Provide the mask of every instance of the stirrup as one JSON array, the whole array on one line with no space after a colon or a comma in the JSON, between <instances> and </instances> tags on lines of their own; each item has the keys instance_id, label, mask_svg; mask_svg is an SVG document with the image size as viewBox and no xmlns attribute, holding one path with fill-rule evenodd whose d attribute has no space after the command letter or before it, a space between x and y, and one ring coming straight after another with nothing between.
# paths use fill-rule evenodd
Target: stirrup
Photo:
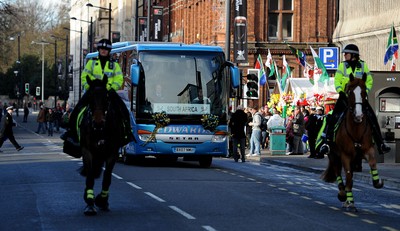
<instances>
[{"instance_id":1,"label":"stirrup","mask_svg":"<svg viewBox=\"0 0 400 231\"><path fill-rule=\"evenodd\" d=\"M385 154L391 151L391 147L387 145L384 143L380 146L379 150L379 154Z\"/></svg>"},{"instance_id":2,"label":"stirrup","mask_svg":"<svg viewBox=\"0 0 400 231\"><path fill-rule=\"evenodd\" d=\"M320 154L323 155L328 155L330 153L330 149L329 145L325 143L325 144L322 145L320 149Z\"/></svg>"}]
</instances>

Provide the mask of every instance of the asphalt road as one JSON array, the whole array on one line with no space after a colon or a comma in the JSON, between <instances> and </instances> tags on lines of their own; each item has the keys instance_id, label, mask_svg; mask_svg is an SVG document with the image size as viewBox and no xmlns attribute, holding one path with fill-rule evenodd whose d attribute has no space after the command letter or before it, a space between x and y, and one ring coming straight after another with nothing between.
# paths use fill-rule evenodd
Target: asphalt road
<instances>
[{"instance_id":1,"label":"asphalt road","mask_svg":"<svg viewBox=\"0 0 400 231\"><path fill-rule=\"evenodd\" d=\"M52 137L34 133L35 124L27 123L15 128L16 139L26 148L18 153L7 140L0 155L0 206L0 230L168 230L241 230L400 230L399 218L400 214L400 192L392 189L375 189L369 184L358 183L353 190L358 213L342 210L341 203L336 199L337 190L335 184L328 184L320 180L318 174L276 165L252 162L236 163L231 159L214 159L212 167L208 169L200 168L197 162L185 162L181 161L171 164L162 163L153 158L147 159L141 166L129 166L119 163L115 167L110 193L110 212L100 212L96 217L87 217L82 214L85 206L83 199L84 179L76 171L82 163L62 153L61 142L56 134ZM101 181L97 180L95 188L96 193L100 192Z\"/></svg>"}]
</instances>

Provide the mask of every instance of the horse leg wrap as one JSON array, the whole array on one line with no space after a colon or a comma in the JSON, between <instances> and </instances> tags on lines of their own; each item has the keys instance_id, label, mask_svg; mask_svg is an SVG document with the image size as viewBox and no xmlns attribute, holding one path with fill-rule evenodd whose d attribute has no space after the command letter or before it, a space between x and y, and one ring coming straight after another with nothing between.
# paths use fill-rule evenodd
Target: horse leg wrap
<instances>
[{"instance_id":1,"label":"horse leg wrap","mask_svg":"<svg viewBox=\"0 0 400 231\"><path fill-rule=\"evenodd\" d=\"M85 202L89 205L93 205L94 203L94 190L92 189L87 189L86 191L85 189L84 198Z\"/></svg>"},{"instance_id":2,"label":"horse leg wrap","mask_svg":"<svg viewBox=\"0 0 400 231\"><path fill-rule=\"evenodd\" d=\"M95 205L100 208L100 209L104 211L108 211L109 209L108 197L108 193L109 191L102 190L102 192L96 196L95 201Z\"/></svg>"},{"instance_id":3,"label":"horse leg wrap","mask_svg":"<svg viewBox=\"0 0 400 231\"><path fill-rule=\"evenodd\" d=\"M376 169L372 169L371 168L370 173L372 177L373 181L379 181L379 177L378 170Z\"/></svg>"},{"instance_id":4,"label":"horse leg wrap","mask_svg":"<svg viewBox=\"0 0 400 231\"><path fill-rule=\"evenodd\" d=\"M336 180L339 190L343 190L344 189L344 185L343 180L341 176L338 176L336 179Z\"/></svg>"},{"instance_id":5,"label":"horse leg wrap","mask_svg":"<svg viewBox=\"0 0 400 231\"><path fill-rule=\"evenodd\" d=\"M347 203L351 203L354 204L354 200L352 191L346 191L346 199L347 197L346 201Z\"/></svg>"},{"instance_id":6,"label":"horse leg wrap","mask_svg":"<svg viewBox=\"0 0 400 231\"><path fill-rule=\"evenodd\" d=\"M108 197L108 195L109 191L102 190L101 193L101 197L104 197L102 198L107 197Z\"/></svg>"}]
</instances>

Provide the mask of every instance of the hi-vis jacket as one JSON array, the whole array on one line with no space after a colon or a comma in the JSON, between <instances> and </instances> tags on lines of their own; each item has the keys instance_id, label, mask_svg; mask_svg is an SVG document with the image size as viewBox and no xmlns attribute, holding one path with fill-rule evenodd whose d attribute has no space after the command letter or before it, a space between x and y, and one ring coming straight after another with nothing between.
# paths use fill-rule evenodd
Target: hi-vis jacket
<instances>
[{"instance_id":1,"label":"hi-vis jacket","mask_svg":"<svg viewBox=\"0 0 400 231\"><path fill-rule=\"evenodd\" d=\"M87 83L86 76L89 76L91 80L99 79L103 79L104 74L108 76L108 79L107 90L113 89L116 91L121 89L123 82L123 75L119 65L116 61L112 65L112 69L109 68L109 61L107 61L103 71L101 64L99 59L94 59L88 61L82 73L81 78L81 83L85 90L89 90L89 86Z\"/></svg>"},{"instance_id":2,"label":"hi-vis jacket","mask_svg":"<svg viewBox=\"0 0 400 231\"><path fill-rule=\"evenodd\" d=\"M367 78L365 83L367 94L372 89L373 83L373 79L371 74L366 63L364 61L360 60L356 67L353 73L352 69L349 64L345 61L340 63L337 70L335 74L334 80L335 88L338 93L344 91L345 91L346 85L349 81L349 75L352 73L355 78L360 78L360 80L365 72L367 76Z\"/></svg>"}]
</instances>

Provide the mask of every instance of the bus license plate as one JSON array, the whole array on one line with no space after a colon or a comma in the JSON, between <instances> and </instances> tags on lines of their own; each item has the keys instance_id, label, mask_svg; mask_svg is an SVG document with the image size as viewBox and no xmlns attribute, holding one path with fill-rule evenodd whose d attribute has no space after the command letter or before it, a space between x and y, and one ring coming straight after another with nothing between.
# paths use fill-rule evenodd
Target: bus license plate
<instances>
[{"instance_id":1,"label":"bus license plate","mask_svg":"<svg viewBox=\"0 0 400 231\"><path fill-rule=\"evenodd\" d=\"M178 153L192 153L194 152L194 148L188 147L177 147L176 149L175 147L175 152Z\"/></svg>"}]
</instances>

